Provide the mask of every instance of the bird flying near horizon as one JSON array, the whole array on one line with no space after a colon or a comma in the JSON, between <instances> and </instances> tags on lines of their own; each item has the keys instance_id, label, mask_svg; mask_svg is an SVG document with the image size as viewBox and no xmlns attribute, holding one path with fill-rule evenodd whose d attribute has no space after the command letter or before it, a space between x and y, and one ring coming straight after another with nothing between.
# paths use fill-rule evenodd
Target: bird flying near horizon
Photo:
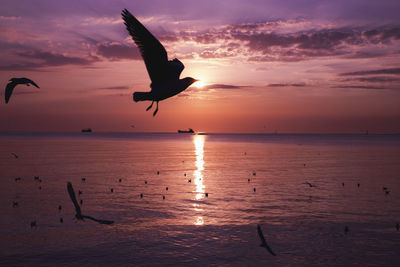
<instances>
[{"instance_id":1,"label":"bird flying near horizon","mask_svg":"<svg viewBox=\"0 0 400 267\"><path fill-rule=\"evenodd\" d=\"M122 17L127 29L133 40L139 49L149 75L151 80L151 92L136 92L132 95L135 102L142 101L152 101L151 105L145 110L148 111L153 105L155 100L157 107L153 114L154 117L158 111L158 102L178 94L183 91L198 80L188 77L181 79L179 77L184 68L183 63L177 59L168 60L167 53L164 47L127 9L122 10Z\"/></svg>"},{"instance_id":2,"label":"bird flying near horizon","mask_svg":"<svg viewBox=\"0 0 400 267\"><path fill-rule=\"evenodd\" d=\"M38 88L40 88L35 82L27 78L11 78L5 89L5 102L8 103L14 89L18 84L24 84L28 86L32 85Z\"/></svg>"}]
</instances>

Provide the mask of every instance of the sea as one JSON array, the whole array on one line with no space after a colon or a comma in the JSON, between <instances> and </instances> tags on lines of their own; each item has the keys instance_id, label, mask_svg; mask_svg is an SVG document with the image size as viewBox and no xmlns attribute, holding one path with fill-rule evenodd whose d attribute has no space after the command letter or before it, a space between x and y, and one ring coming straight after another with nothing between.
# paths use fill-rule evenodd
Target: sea
<instances>
[{"instance_id":1,"label":"sea","mask_svg":"<svg viewBox=\"0 0 400 267\"><path fill-rule=\"evenodd\" d=\"M0 266L263 266L400 266L400 232L398 228L400 223L400 135L349 134L215 134L141 133L0 133ZM100 220L110 220L113 224L103 224L87 218L81 219L67 189L67 182L72 184L81 214ZM263 239L270 250L261 245Z\"/></svg>"}]
</instances>

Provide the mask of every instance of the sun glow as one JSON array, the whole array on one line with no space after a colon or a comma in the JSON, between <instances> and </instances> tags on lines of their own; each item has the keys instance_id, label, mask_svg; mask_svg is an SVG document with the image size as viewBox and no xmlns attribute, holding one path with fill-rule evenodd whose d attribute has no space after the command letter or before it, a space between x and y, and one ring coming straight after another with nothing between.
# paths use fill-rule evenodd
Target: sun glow
<instances>
[{"instance_id":1,"label":"sun glow","mask_svg":"<svg viewBox=\"0 0 400 267\"><path fill-rule=\"evenodd\" d=\"M193 84L195 87L200 88L204 87L205 83L204 80L199 80Z\"/></svg>"}]
</instances>

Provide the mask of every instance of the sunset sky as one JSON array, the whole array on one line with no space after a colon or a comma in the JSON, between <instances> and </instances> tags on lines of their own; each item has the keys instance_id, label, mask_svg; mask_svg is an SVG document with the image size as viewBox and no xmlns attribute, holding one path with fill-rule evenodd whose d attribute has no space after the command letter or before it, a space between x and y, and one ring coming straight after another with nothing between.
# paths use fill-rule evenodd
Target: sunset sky
<instances>
[{"instance_id":1,"label":"sunset sky","mask_svg":"<svg viewBox=\"0 0 400 267\"><path fill-rule=\"evenodd\" d=\"M190 127L198 131L209 132L363 133L368 129L370 133L400 133L400 1L338 0L265 0L195 1L187 0L171 1L157 0L135 1L75 0L65 1L43 0L0 0L0 84L1 88L0 117L0 131L55 131L76 132L89 127L97 131L174 131ZM145 111L150 102L132 102L133 91L148 91L150 81L140 54L125 28L121 16L122 8L127 8L164 44L170 59L178 58L186 65L181 77L189 76L203 81L203 87L192 86L179 95L161 102L157 116ZM5 104L3 90L11 77L26 77L35 81L41 88L27 87L23 85L16 87L9 103Z\"/></svg>"}]
</instances>

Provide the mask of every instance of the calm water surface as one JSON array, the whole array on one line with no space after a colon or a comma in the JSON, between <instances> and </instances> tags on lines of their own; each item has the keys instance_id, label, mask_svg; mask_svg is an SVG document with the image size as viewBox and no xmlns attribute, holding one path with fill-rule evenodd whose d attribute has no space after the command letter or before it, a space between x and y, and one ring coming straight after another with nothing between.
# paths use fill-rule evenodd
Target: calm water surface
<instances>
[{"instance_id":1,"label":"calm water surface","mask_svg":"<svg viewBox=\"0 0 400 267\"><path fill-rule=\"evenodd\" d=\"M0 266L31 265L49 266L60 265L201 266L344 266L360 264L364 266L400 266L400 231L396 231L395 225L400 222L400 135L223 135L93 133L89 134L0 134ZM82 212L97 218L116 221L112 226L74 219L75 211L66 189L67 181L71 181L76 191L82 190ZM261 247L256 227L260 223L267 241L278 256L273 256ZM37 228L30 228L30 221L37 221ZM34 176L39 176L42 182L34 181ZM390 193L386 195L382 187L387 187ZM18 201L18 207L13 207L13 201ZM19 158L15 159L11 152L18 154ZM344 234L345 225L350 231ZM315 185L311 188L305 182Z\"/></svg>"}]
</instances>

